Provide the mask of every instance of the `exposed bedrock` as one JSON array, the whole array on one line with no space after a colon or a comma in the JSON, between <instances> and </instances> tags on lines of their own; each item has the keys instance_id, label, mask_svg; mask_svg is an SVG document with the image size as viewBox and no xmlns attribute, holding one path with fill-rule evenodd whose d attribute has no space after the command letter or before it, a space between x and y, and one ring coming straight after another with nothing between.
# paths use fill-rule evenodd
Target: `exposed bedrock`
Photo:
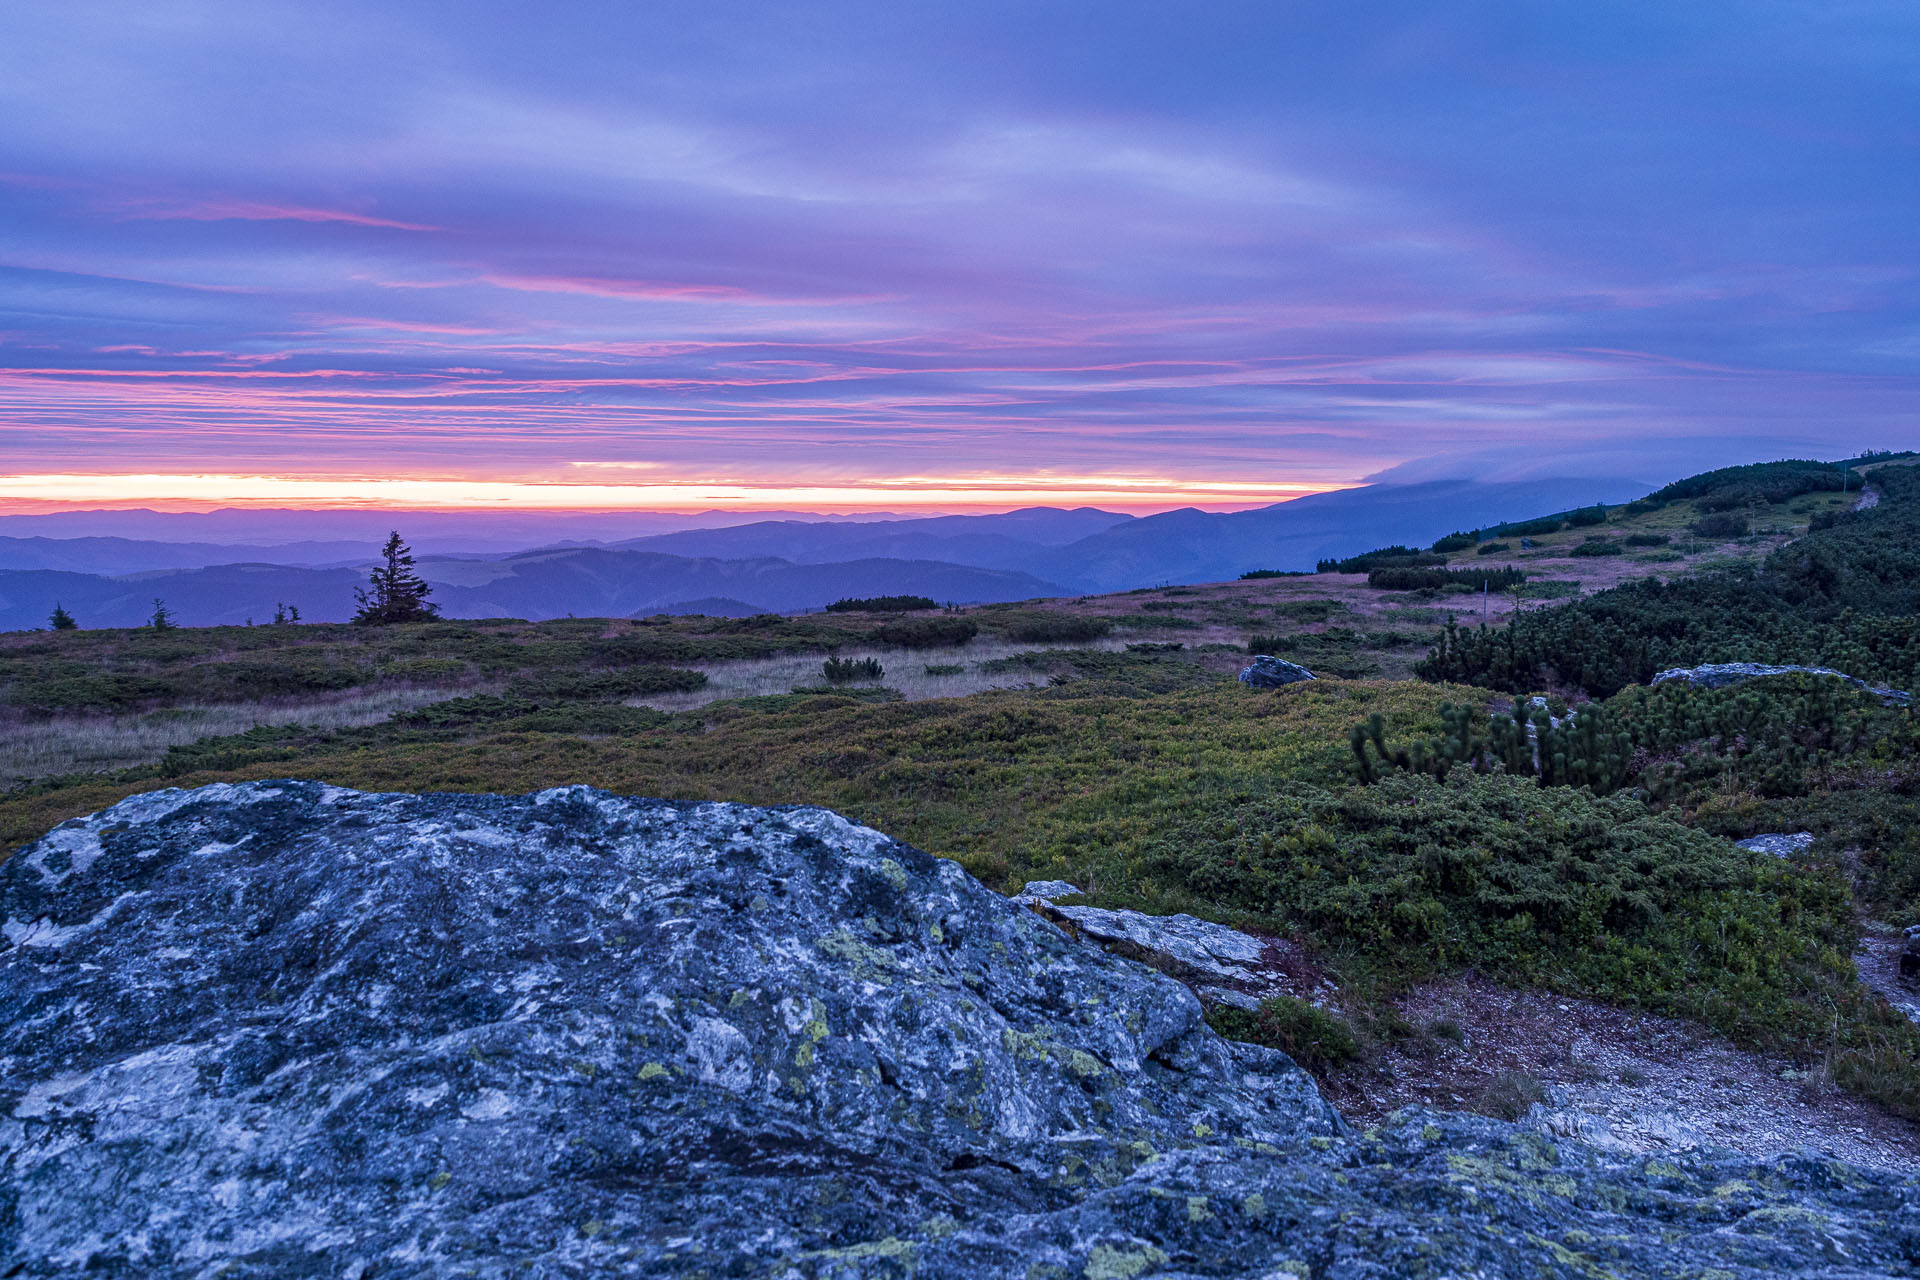
<instances>
[{"instance_id":1,"label":"exposed bedrock","mask_svg":"<svg viewBox=\"0 0 1920 1280\"><path fill-rule=\"evenodd\" d=\"M1920 1185L1809 1156L1761 1164L1726 1153L1631 1159L1477 1118L1406 1113L1375 1133L1349 1132L1284 1054L1220 1040L1179 982L1085 944L942 862L821 809L672 804L570 788L525 797L369 795L299 781L156 792L61 826L0 869L0 1276L580 1276L1259 1276L1914 1275L1920 1252Z\"/></svg>"}]
</instances>

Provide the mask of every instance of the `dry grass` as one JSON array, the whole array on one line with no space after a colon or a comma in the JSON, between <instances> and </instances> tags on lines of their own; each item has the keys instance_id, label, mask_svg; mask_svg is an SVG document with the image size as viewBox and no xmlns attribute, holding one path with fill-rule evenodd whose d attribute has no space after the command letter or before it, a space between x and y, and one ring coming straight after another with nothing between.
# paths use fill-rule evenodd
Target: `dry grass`
<instances>
[{"instance_id":1,"label":"dry grass","mask_svg":"<svg viewBox=\"0 0 1920 1280\"><path fill-rule=\"evenodd\" d=\"M1046 676L1031 669L988 673L979 669L983 663L1020 654L1066 650L1118 650L1125 647L1125 640L1111 639L1080 644L1048 645L981 640L962 646L910 650L858 645L842 649L837 656L855 661L871 657L881 662L885 672L879 680L857 682L853 687L880 685L900 691L910 701L957 697L992 690L1045 686ZM686 710L717 701L786 693L798 688L823 685L822 657L817 653L694 665L710 679L701 689L630 700L630 704L668 711ZM958 673L928 674L929 667L962 667Z\"/></svg>"},{"instance_id":2,"label":"dry grass","mask_svg":"<svg viewBox=\"0 0 1920 1280\"><path fill-rule=\"evenodd\" d=\"M400 712L477 690L403 686L343 693L321 698L275 700L243 704L190 704L129 716L69 716L37 721L22 719L0 722L0 789L44 778L80 772L103 772L156 762L173 746L185 746L206 737L241 733L256 726L300 723L320 729L351 728L383 721Z\"/></svg>"}]
</instances>

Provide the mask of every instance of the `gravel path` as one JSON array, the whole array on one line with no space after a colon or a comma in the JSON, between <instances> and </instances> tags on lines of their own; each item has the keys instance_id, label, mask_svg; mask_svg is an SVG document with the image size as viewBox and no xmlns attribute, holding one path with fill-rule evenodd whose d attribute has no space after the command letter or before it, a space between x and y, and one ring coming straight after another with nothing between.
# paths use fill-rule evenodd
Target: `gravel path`
<instances>
[{"instance_id":1,"label":"gravel path","mask_svg":"<svg viewBox=\"0 0 1920 1280\"><path fill-rule=\"evenodd\" d=\"M1627 1012L1602 1004L1539 993L1513 991L1471 977L1422 987L1401 1001L1399 1013L1419 1031L1390 1050L1380 1067L1330 1080L1329 1093L1349 1117L1365 1124L1414 1101L1445 1109L1518 1112L1534 1096L1545 1095L1531 1120L1550 1132L1586 1138L1635 1152L1655 1152L1697 1145L1726 1146L1763 1159L1808 1146L1858 1165L1906 1171L1920 1170L1920 1127L1836 1091L1818 1072L1802 1072L1787 1060L1743 1051L1689 1023Z\"/></svg>"}]
</instances>

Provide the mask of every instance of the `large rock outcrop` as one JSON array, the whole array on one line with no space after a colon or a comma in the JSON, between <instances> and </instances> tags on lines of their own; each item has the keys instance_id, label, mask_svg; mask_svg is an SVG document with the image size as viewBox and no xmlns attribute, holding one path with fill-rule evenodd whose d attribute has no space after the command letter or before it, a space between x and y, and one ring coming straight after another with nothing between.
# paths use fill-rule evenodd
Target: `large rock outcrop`
<instances>
[{"instance_id":1,"label":"large rock outcrop","mask_svg":"<svg viewBox=\"0 0 1920 1280\"><path fill-rule=\"evenodd\" d=\"M1662 670L1654 675L1650 683L1656 685L1673 681L1681 681L1695 688L1719 689L1761 678L1789 675L1806 675L1837 679L1877 697L1887 706L1911 706L1914 698L1910 692L1872 685L1863 679L1829 668L1815 666L1773 665L1744 662L1699 665L1694 667Z\"/></svg>"},{"instance_id":2,"label":"large rock outcrop","mask_svg":"<svg viewBox=\"0 0 1920 1280\"><path fill-rule=\"evenodd\" d=\"M1920 1272L1920 1185L1806 1156L1761 1164L1723 1153L1631 1160L1488 1121L1411 1112L1368 1134L1349 1133L1288 1058L1212 1035L1187 989L1147 968L1087 946L941 862L822 810L667 804L571 788L524 797L371 795L285 781L154 793L62 826L0 867L0 1275L187 1277L663 1276L934 1277L1890 1276Z\"/></svg>"}]
</instances>

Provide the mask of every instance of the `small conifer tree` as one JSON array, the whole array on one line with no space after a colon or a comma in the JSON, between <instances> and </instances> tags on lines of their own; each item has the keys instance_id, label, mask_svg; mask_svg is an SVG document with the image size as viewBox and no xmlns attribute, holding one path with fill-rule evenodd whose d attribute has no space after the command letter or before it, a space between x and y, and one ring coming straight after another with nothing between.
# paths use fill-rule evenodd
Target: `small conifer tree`
<instances>
[{"instance_id":1,"label":"small conifer tree","mask_svg":"<svg viewBox=\"0 0 1920 1280\"><path fill-rule=\"evenodd\" d=\"M154 602L154 611L147 624L152 630L161 631L175 629L177 625L162 599L155 597Z\"/></svg>"},{"instance_id":2,"label":"small conifer tree","mask_svg":"<svg viewBox=\"0 0 1920 1280\"><path fill-rule=\"evenodd\" d=\"M382 549L382 563L371 572L369 587L355 590L359 608L353 619L356 624L371 625L427 621L438 616L438 608L427 600L431 587L414 572L414 556L395 530Z\"/></svg>"},{"instance_id":3,"label":"small conifer tree","mask_svg":"<svg viewBox=\"0 0 1920 1280\"><path fill-rule=\"evenodd\" d=\"M65 610L62 604L57 602L54 610L49 618L49 626L51 630L59 631L79 629L77 622L69 612Z\"/></svg>"}]
</instances>

